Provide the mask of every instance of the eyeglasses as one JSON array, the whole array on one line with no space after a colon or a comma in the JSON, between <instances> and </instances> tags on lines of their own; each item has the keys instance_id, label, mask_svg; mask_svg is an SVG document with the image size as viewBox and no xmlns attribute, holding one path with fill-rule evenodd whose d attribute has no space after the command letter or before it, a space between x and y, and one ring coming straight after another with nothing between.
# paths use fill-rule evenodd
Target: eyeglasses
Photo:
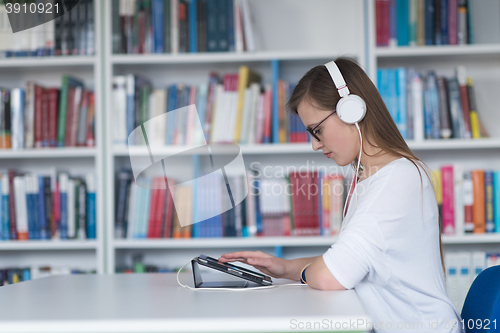
<instances>
[{"instance_id":1,"label":"eyeglasses","mask_svg":"<svg viewBox=\"0 0 500 333\"><path fill-rule=\"evenodd\" d=\"M308 128L306 129L309 134L315 139L319 142L322 140L318 137L318 133L319 134L316 130L325 120L335 113L336 113L336 110L334 110L334 111L318 123L318 124L311 128Z\"/></svg>"}]
</instances>

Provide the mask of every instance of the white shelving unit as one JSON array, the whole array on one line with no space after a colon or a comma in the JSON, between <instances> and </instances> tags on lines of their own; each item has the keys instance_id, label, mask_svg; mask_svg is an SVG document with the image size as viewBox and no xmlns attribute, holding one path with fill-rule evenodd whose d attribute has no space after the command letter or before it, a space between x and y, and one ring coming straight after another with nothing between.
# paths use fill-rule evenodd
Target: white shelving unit
<instances>
[{"instance_id":1,"label":"white shelving unit","mask_svg":"<svg viewBox=\"0 0 500 333\"><path fill-rule=\"evenodd\" d=\"M387 67L412 67L423 74L432 68L439 75L450 77L455 75L455 67L459 65L465 65L468 75L472 77L474 82L478 113L489 133L491 138L473 139L427 140L420 142L408 142L410 147L429 167L438 169L441 165L456 163L463 165L464 170L481 169L500 170L500 131L496 125L500 119L498 108L500 97L500 44L485 44L401 47L376 47L375 1L367 1L368 47L367 68L373 82L377 83L377 69ZM500 234L468 234L459 236L443 236L444 251L481 250L488 252L500 252Z\"/></svg>"},{"instance_id":2,"label":"white shelving unit","mask_svg":"<svg viewBox=\"0 0 500 333\"><path fill-rule=\"evenodd\" d=\"M105 94L111 97L111 81L114 75L140 73L149 78L156 89L175 83L198 84L207 81L209 72L214 70L220 74L237 72L240 65L245 64L260 74L264 83L271 83L271 62L277 60L280 65L280 78L296 83L310 68L327 62L340 55L354 57L361 63L365 63L365 52L363 18L363 1L317 0L305 2L298 0L288 1L272 0L267 2L250 1L251 11L255 13L257 31L256 36L260 43L259 51L252 53L210 53L163 55L112 55L110 50L111 30L111 20L107 20L104 30L105 40ZM310 251L319 256L335 239L314 237L245 238L132 240L114 239L114 223L107 223L107 272L112 274L117 266L130 263L131 255L139 252L144 254L144 262L172 268L182 266L193 257L201 253L217 256L224 252L241 249L256 249L279 252L285 257L298 256ZM240 146L248 169L251 163L257 162L264 166L275 167L286 165L298 167L307 164L328 165L328 160L319 152L314 152L309 144L272 144ZM114 174L123 166L130 166L129 153L133 156L148 157L147 147L130 147L112 145L108 126L106 165L107 185L107 221L114 222ZM155 152L168 155L185 150L185 147L163 147ZM104 17L111 17L111 2L105 4ZM106 109L112 110L109 98ZM266 31L273 31L272 34L261 34ZM337 29L339 25L343 27L342 32ZM108 116L106 123L111 124ZM343 10L337 10L341 5Z\"/></svg>"},{"instance_id":3,"label":"white shelving unit","mask_svg":"<svg viewBox=\"0 0 500 333\"><path fill-rule=\"evenodd\" d=\"M7 88L25 87L26 82L31 80L45 87L61 87L62 74L71 74L82 79L87 87L95 92L95 148L75 147L15 150L0 150L0 172L5 172L9 169L15 169L21 172L35 172L39 174L49 174L50 170L55 167L57 171L67 171L71 175L83 175L92 172L96 175L96 228L97 238L93 240L46 240L42 241L34 240L20 241L12 240L0 242L0 256L1 268L18 267L29 267L33 265L43 265L55 267L64 266L77 269L94 270L101 274L105 272L104 249L104 208L103 204L104 192L103 180L105 176L103 172L104 149L102 135L103 129L101 119L103 119L101 73L102 69L101 52L101 4L99 0L94 0L95 55L91 56L44 57L8 58L0 59L0 86Z\"/></svg>"}]
</instances>

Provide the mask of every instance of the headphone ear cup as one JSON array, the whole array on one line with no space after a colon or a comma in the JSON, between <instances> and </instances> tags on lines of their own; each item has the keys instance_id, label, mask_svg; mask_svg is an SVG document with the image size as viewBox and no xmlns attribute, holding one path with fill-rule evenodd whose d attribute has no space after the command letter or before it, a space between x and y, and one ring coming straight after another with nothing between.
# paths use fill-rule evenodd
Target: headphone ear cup
<instances>
[{"instance_id":1,"label":"headphone ear cup","mask_svg":"<svg viewBox=\"0 0 500 333\"><path fill-rule=\"evenodd\" d=\"M341 98L336 107L338 117L344 122L348 124L353 124L361 121L364 117L366 113L366 105L363 99L359 96L351 94L342 98Z\"/></svg>"}]
</instances>

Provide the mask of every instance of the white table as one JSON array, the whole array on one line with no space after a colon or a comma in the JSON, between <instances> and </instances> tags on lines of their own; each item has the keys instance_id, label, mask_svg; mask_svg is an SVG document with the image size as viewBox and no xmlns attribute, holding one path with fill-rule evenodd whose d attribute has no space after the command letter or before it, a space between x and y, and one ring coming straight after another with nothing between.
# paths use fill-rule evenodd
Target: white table
<instances>
[{"instance_id":1,"label":"white table","mask_svg":"<svg viewBox=\"0 0 500 333\"><path fill-rule=\"evenodd\" d=\"M0 287L0 332L230 332L365 331L368 319L354 291L320 291L304 286L289 286L270 289L238 292L218 290L190 290L177 285L176 274L120 274L116 275L80 275L56 276ZM192 285L192 276L187 273L181 273L181 282ZM289 283L293 281L274 279L278 284Z\"/></svg>"}]
</instances>

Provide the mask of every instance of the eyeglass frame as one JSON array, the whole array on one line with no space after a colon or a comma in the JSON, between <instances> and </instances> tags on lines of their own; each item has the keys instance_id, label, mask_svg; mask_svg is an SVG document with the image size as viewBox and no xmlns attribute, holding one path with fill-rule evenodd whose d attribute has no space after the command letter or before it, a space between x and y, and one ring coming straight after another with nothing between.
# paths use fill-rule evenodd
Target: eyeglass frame
<instances>
[{"instance_id":1,"label":"eyeglass frame","mask_svg":"<svg viewBox=\"0 0 500 333\"><path fill-rule=\"evenodd\" d=\"M336 110L335 110L331 113L317 124L314 127L310 128L306 128L306 131L315 139L319 142L322 140L314 133L314 130L320 126L323 122L336 112Z\"/></svg>"}]
</instances>

